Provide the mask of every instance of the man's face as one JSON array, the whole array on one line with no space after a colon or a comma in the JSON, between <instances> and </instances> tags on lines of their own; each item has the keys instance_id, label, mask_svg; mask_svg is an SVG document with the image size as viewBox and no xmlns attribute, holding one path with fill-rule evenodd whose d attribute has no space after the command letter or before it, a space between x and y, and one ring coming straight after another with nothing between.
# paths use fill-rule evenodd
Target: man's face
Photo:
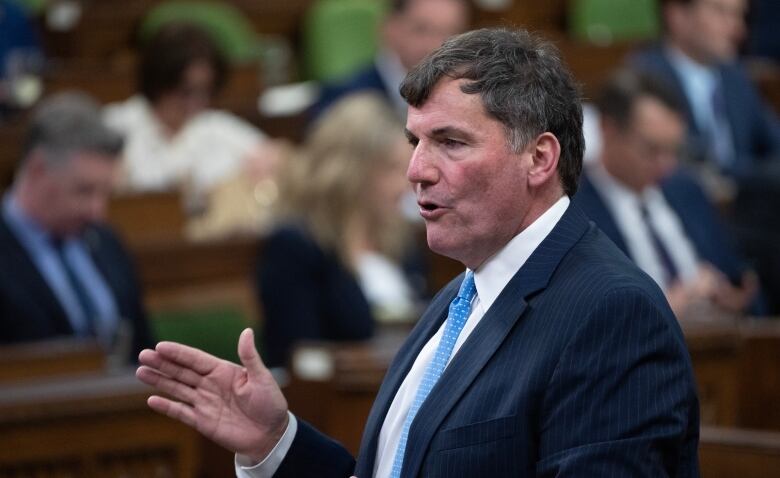
<instances>
[{"instance_id":1,"label":"man's face","mask_svg":"<svg viewBox=\"0 0 780 478\"><path fill-rule=\"evenodd\" d=\"M41 214L46 227L54 235L65 236L79 233L87 224L104 219L107 205L113 187L117 161L112 158L96 153L81 152L73 154L65 163L57 165L42 165L39 173L36 189L47 206Z\"/></svg>"},{"instance_id":2,"label":"man's face","mask_svg":"<svg viewBox=\"0 0 780 478\"><path fill-rule=\"evenodd\" d=\"M689 6L677 6L677 14L675 29L676 33L686 45L689 53L695 56L697 60L707 63L721 62L732 60L737 54L738 47L745 32L744 20L746 11L746 0L694 0Z\"/></svg>"},{"instance_id":3,"label":"man's face","mask_svg":"<svg viewBox=\"0 0 780 478\"><path fill-rule=\"evenodd\" d=\"M449 37L462 32L468 27L468 12L464 2L455 0L411 0L403 11L392 15L388 18L385 27L385 41L392 50L396 52L403 66L409 70L418 64L424 57L437 48Z\"/></svg>"},{"instance_id":4,"label":"man's face","mask_svg":"<svg viewBox=\"0 0 780 478\"><path fill-rule=\"evenodd\" d=\"M465 94L459 89L465 80L443 79L436 85L427 101L420 108L410 107L407 118L407 134L414 149L407 172L408 179L414 186L421 214L426 223L428 244L433 251L457 260L474 269L495 253L523 228L523 222L529 210L528 171L533 162L530 152L513 153L507 142L504 125L486 114L479 94Z\"/></svg>"},{"instance_id":5,"label":"man's face","mask_svg":"<svg viewBox=\"0 0 780 478\"><path fill-rule=\"evenodd\" d=\"M634 105L631 119L628 126L611 124L608 120L603 126L604 152L604 164L608 171L625 185L638 192L657 184L677 167L680 151L684 142L685 126L683 119L675 112L656 99L645 96L638 99Z\"/></svg>"}]
</instances>

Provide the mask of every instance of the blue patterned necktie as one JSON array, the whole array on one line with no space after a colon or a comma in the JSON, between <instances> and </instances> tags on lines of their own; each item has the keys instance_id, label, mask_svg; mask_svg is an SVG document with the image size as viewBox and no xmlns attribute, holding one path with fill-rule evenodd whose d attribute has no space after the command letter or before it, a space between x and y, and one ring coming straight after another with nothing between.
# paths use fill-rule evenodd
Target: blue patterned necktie
<instances>
[{"instance_id":1,"label":"blue patterned necktie","mask_svg":"<svg viewBox=\"0 0 780 478\"><path fill-rule=\"evenodd\" d=\"M436 349L433 359L428 365L403 425L400 441L394 459L390 478L400 478L409 431L412 423L417 413L434 386L442 374L447 364L459 335L465 324L470 314L472 301L476 293L473 271L468 271L464 278L457 296L450 304L448 317L445 325L444 332Z\"/></svg>"}]
</instances>

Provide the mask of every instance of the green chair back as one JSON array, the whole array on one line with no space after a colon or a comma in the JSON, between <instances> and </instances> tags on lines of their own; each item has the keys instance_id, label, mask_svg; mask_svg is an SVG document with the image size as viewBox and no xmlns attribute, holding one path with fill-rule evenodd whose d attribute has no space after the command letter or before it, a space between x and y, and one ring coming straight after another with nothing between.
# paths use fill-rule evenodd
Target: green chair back
<instances>
[{"instance_id":1,"label":"green chair back","mask_svg":"<svg viewBox=\"0 0 780 478\"><path fill-rule=\"evenodd\" d=\"M304 76L308 79L326 82L333 82L345 77L369 64L377 51L377 29L385 10L385 2L378 0L318 0L308 11L303 21L302 34L302 67Z\"/></svg>"},{"instance_id":2,"label":"green chair back","mask_svg":"<svg viewBox=\"0 0 780 478\"><path fill-rule=\"evenodd\" d=\"M148 40L161 26L170 22L189 22L199 25L212 35L215 42L228 59L234 63L247 63L260 60L262 53L261 42L250 20L238 8L225 2L180 0L161 3L148 11L141 24L139 34L142 41Z\"/></svg>"},{"instance_id":3,"label":"green chair back","mask_svg":"<svg viewBox=\"0 0 780 478\"><path fill-rule=\"evenodd\" d=\"M180 310L158 311L151 314L150 321L154 334L158 340L173 341L196 347L218 357L238 363L237 344L240 333L247 327L247 321L239 307L226 304L208 306L195 310Z\"/></svg>"},{"instance_id":4,"label":"green chair back","mask_svg":"<svg viewBox=\"0 0 780 478\"><path fill-rule=\"evenodd\" d=\"M601 44L607 44L613 42L643 40L657 37L660 32L660 24L658 0L572 0L569 10L569 23L572 36L576 39Z\"/></svg>"}]
</instances>

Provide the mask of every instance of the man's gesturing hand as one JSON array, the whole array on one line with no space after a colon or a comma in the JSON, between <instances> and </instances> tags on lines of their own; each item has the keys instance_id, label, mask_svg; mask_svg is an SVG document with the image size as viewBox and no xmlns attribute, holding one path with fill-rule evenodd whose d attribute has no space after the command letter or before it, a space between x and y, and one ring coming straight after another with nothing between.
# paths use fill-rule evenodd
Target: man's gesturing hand
<instances>
[{"instance_id":1,"label":"man's gesturing hand","mask_svg":"<svg viewBox=\"0 0 780 478\"><path fill-rule=\"evenodd\" d=\"M148 405L156 411L185 423L225 448L247 456L258 462L263 460L281 438L288 423L287 403L277 384L261 360L254 345L254 337L251 329L245 329L239 338L238 351L243 367L215 357L197 349L173 342L160 342L154 350L145 350L140 353L139 358L141 365L135 373L140 380L171 398L154 395L148 399Z\"/></svg>"}]
</instances>

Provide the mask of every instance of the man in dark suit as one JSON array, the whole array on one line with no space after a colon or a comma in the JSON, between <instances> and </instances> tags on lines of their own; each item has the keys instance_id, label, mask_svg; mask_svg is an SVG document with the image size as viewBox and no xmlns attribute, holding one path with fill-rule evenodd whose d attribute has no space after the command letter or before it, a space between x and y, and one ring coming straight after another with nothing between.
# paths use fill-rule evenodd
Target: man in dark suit
<instances>
[{"instance_id":1,"label":"man in dark suit","mask_svg":"<svg viewBox=\"0 0 780 478\"><path fill-rule=\"evenodd\" d=\"M780 157L780 126L774 113L765 105L742 67L736 61L737 48L744 34L744 17L748 0L664 0L662 4L665 32L664 43L639 52L630 60L633 66L653 73L667 81L685 101L685 117L689 133L690 145L696 156L709 163L726 175L739 178L752 174L768 159Z\"/></svg>"},{"instance_id":2,"label":"man in dark suit","mask_svg":"<svg viewBox=\"0 0 780 478\"><path fill-rule=\"evenodd\" d=\"M25 142L22 159L14 183L3 199L0 221L0 343L12 343L39 340L68 335L94 337L109 350L119 346L140 350L151 342L132 261L114 233L101 223L111 191L122 144L122 137L102 124L98 107L90 98L74 93L67 93L50 98L42 104L33 117Z\"/></svg>"},{"instance_id":3,"label":"man in dark suit","mask_svg":"<svg viewBox=\"0 0 780 478\"><path fill-rule=\"evenodd\" d=\"M731 244L726 229L721 225L716 211L692 175L678 166L678 157L683 148L685 132L684 113L679 97L666 84L647 74L630 70L622 70L614 73L595 102L600 114L602 145L600 159L587 165L574 201L638 266L652 277L666 293L668 300L679 317L684 317L690 307L711 304L733 313L743 313L749 308L757 293L757 281L754 273L748 271ZM760 304L754 304L754 312L760 312Z\"/></svg>"},{"instance_id":4,"label":"man in dark suit","mask_svg":"<svg viewBox=\"0 0 780 478\"><path fill-rule=\"evenodd\" d=\"M141 353L138 378L173 397L152 396L148 403L154 409L189 424L237 453L238 476L396 477L637 476L697 476L698 408L691 368L680 329L659 288L629 262L568 198L575 193L583 155L582 116L577 88L552 46L523 31L480 30L453 37L409 73L400 90L410 105L406 129L413 150L407 174L415 189L431 249L463 262L467 270L439 292L391 364L368 419L357 462L340 446L287 412L287 403L252 346L252 331L245 331L238 343L243 369L180 344L164 343Z\"/></svg>"},{"instance_id":5,"label":"man in dark suit","mask_svg":"<svg viewBox=\"0 0 780 478\"><path fill-rule=\"evenodd\" d=\"M389 12L382 22L379 39L380 47L372 63L365 68L340 81L324 85L318 102L313 108L312 117L316 117L341 97L360 91L376 91L386 98L402 120L405 120L406 104L398 92L398 87L408 71L450 36L460 33L468 27L470 14L468 2L461 0L392 0L389 4Z\"/></svg>"}]
</instances>

